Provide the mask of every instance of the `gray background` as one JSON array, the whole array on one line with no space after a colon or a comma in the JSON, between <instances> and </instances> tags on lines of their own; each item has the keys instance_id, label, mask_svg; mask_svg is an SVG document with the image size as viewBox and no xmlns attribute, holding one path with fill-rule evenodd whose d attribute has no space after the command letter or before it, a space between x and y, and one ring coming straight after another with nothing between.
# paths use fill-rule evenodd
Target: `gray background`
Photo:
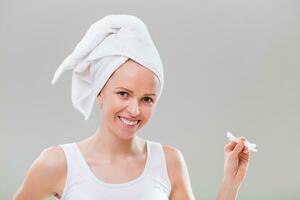
<instances>
[{"instance_id":1,"label":"gray background","mask_svg":"<svg viewBox=\"0 0 300 200\"><path fill-rule=\"evenodd\" d=\"M70 71L62 76L56 85L52 86L50 82L55 71L64 58L70 53L92 23L108 14L130 14L138 16L146 23L163 60L165 73L165 87L157 108L149 123L140 133L144 138L175 146L182 151L187 162L196 199L215 199L223 173L223 147L227 142L226 131L231 131L238 136L243 135L258 145L259 153L251 153L251 161L247 177L240 190L238 199L243 200L293 200L300 199L300 159L299 155L300 101L299 81L300 9L300 2L296 0L250 0L236 0L216 1L212 0L186 1L167 0L163 1L97 1L93 0L81 1L46 1L30 0L26 1L0 0L0 52L1 80L0 145L0 200L10 199L21 183L28 168L44 148L85 138L95 132L99 118L99 110L95 105L90 121L85 121L82 115L71 106L71 75Z\"/></svg>"}]
</instances>

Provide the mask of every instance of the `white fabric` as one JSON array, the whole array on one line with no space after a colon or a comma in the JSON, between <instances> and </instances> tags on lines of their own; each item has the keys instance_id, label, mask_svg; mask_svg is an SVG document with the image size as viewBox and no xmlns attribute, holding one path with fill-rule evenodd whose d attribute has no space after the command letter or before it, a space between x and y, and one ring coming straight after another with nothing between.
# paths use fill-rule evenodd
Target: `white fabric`
<instances>
[{"instance_id":1,"label":"white fabric","mask_svg":"<svg viewBox=\"0 0 300 200\"><path fill-rule=\"evenodd\" d=\"M167 170L167 166L162 145L159 143L151 141L147 141L147 161L143 173L135 179L125 183L115 184L104 182L95 176L89 167L76 143L69 143L60 145L62 148L65 154L67 162L67 179L61 199L64 200L168 200L171 189L171 185Z\"/></svg>"},{"instance_id":2,"label":"white fabric","mask_svg":"<svg viewBox=\"0 0 300 200\"><path fill-rule=\"evenodd\" d=\"M134 16L130 15L108 15L91 25L82 39L77 45L73 51L62 63L57 69L51 82L53 85L57 81L64 71L68 70L72 70L72 84L71 97L73 106L84 115L86 121L88 120L96 97L114 71L130 58L135 61L153 71L160 81L160 91L157 100L159 99L164 85L164 78L162 62L158 52L151 38L148 30L146 26L141 20Z\"/></svg>"},{"instance_id":3,"label":"white fabric","mask_svg":"<svg viewBox=\"0 0 300 200\"><path fill-rule=\"evenodd\" d=\"M251 143L247 141L245 141L245 146L248 147L249 150L256 152L258 152L257 148L256 150L255 147L256 149L256 144ZM231 141L238 143L239 141L239 139L231 134L230 132L227 132L227 136L230 142Z\"/></svg>"}]
</instances>

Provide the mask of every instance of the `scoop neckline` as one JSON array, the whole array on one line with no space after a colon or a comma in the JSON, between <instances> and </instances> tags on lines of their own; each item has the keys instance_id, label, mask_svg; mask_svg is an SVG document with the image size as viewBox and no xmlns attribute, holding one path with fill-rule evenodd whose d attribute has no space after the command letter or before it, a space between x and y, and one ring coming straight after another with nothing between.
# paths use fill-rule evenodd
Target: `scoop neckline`
<instances>
[{"instance_id":1,"label":"scoop neckline","mask_svg":"<svg viewBox=\"0 0 300 200\"><path fill-rule=\"evenodd\" d=\"M108 187L122 187L131 185L137 182L144 177L147 172L149 166L150 158L150 142L147 140L145 140L147 152L146 162L143 170L141 174L137 177L129 181L122 183L112 183L106 182L97 177L94 173L90 168L79 147L77 143L75 141L73 144L78 152L79 154L80 160L81 160L89 175L91 177L98 183Z\"/></svg>"}]
</instances>

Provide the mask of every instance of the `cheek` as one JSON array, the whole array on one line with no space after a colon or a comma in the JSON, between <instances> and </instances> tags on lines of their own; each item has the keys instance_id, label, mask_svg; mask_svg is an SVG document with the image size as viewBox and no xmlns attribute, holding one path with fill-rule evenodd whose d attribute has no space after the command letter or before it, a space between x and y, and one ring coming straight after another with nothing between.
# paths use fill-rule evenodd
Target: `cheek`
<instances>
[{"instance_id":1,"label":"cheek","mask_svg":"<svg viewBox=\"0 0 300 200\"><path fill-rule=\"evenodd\" d=\"M141 110L140 110L142 115L144 116L145 120L150 120L148 119L152 116L153 110L153 108L151 107L143 107L145 108L141 108Z\"/></svg>"},{"instance_id":2,"label":"cheek","mask_svg":"<svg viewBox=\"0 0 300 200\"><path fill-rule=\"evenodd\" d=\"M115 98L111 100L112 105L113 103L114 110L119 111L120 111L126 107L126 101L119 98Z\"/></svg>"},{"instance_id":3,"label":"cheek","mask_svg":"<svg viewBox=\"0 0 300 200\"><path fill-rule=\"evenodd\" d=\"M142 122L139 127L140 128L144 127L148 122L150 119L152 115L153 109L150 107L143 107L145 108L141 108L140 110L142 117Z\"/></svg>"},{"instance_id":4,"label":"cheek","mask_svg":"<svg viewBox=\"0 0 300 200\"><path fill-rule=\"evenodd\" d=\"M117 97L112 96L110 99L108 97L107 102L108 102L107 105L107 111L108 115L113 116L117 114L123 110L126 106L126 101L123 100Z\"/></svg>"}]
</instances>

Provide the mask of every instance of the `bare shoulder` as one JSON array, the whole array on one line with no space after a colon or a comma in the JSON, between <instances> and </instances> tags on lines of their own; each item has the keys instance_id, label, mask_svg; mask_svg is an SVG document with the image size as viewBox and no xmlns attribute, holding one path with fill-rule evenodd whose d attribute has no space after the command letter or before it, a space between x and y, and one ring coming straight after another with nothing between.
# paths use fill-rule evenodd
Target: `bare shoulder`
<instances>
[{"instance_id":1,"label":"bare shoulder","mask_svg":"<svg viewBox=\"0 0 300 200\"><path fill-rule=\"evenodd\" d=\"M61 191L61 182L63 182L66 176L67 170L67 164L64 153L61 147L57 146L52 146L43 150L40 154L32 164L27 172L24 180L22 184L17 192L14 197L16 200L21 199L30 199L34 200L37 199L41 199L49 197Z\"/></svg>"},{"instance_id":2,"label":"bare shoulder","mask_svg":"<svg viewBox=\"0 0 300 200\"><path fill-rule=\"evenodd\" d=\"M167 164L169 174L171 179L176 175L185 164L184 158L182 152L178 149L172 146L168 145L163 145L163 147Z\"/></svg>"},{"instance_id":3,"label":"bare shoulder","mask_svg":"<svg viewBox=\"0 0 300 200\"><path fill-rule=\"evenodd\" d=\"M61 147L57 146L52 146L50 147L45 148L47 149L42 150L40 154L34 162L32 166L37 165L41 167L45 167L49 169L49 170L56 169L62 165L65 161L65 158L64 153Z\"/></svg>"},{"instance_id":4,"label":"bare shoulder","mask_svg":"<svg viewBox=\"0 0 300 200\"><path fill-rule=\"evenodd\" d=\"M192 190L189 174L187 166L183 155L181 151L178 149L169 145L163 145L163 147L167 164L167 168L172 187L170 196L170 200L176 199L189 200L195 200Z\"/></svg>"},{"instance_id":5,"label":"bare shoulder","mask_svg":"<svg viewBox=\"0 0 300 200\"><path fill-rule=\"evenodd\" d=\"M35 164L48 176L51 176L54 180L58 178L59 178L66 173L67 167L67 163L64 152L63 151L61 147L57 146L52 146L43 150L40 154L40 155L34 163Z\"/></svg>"},{"instance_id":6,"label":"bare shoulder","mask_svg":"<svg viewBox=\"0 0 300 200\"><path fill-rule=\"evenodd\" d=\"M167 162L171 164L178 164L183 161L183 156L182 152L178 149L172 146L168 145L163 145L164 152L166 157Z\"/></svg>"}]
</instances>

